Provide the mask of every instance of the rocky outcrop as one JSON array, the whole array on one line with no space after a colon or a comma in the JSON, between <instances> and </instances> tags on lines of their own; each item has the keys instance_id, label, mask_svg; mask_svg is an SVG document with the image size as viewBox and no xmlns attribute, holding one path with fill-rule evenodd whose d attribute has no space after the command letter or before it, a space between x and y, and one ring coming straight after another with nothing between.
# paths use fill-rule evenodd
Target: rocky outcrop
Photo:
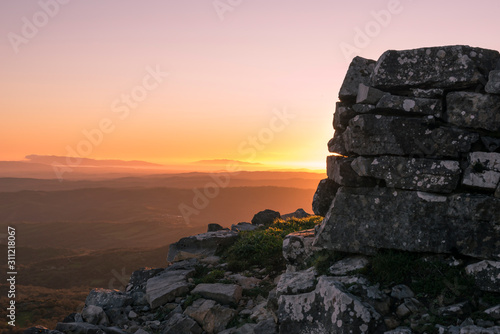
<instances>
[{"instance_id":1,"label":"rocky outcrop","mask_svg":"<svg viewBox=\"0 0 500 334\"><path fill-rule=\"evenodd\" d=\"M27 331L52 334L67 333L221 333L225 334L366 333L406 334L411 333L500 333L500 111L499 52L465 46L450 46L386 52L376 61L356 57L352 62L340 91L333 122L335 133L328 145L330 151L337 154L327 158L327 178L320 182L313 200L313 211L325 217L315 228L292 233L283 238L282 254L286 267L272 268L254 262L241 271L222 251L244 236L268 239L258 247L241 248L243 256L254 256L267 246L274 250L276 229L266 230L275 220L308 217L304 210L281 216L277 211L265 210L256 214L250 223L233 224L230 230L216 224L209 225L209 232L181 239L170 247L167 268L145 268L134 272L125 291L95 289L91 291L81 312L70 315L52 331L37 327Z\"/></svg>"},{"instance_id":2,"label":"rocky outcrop","mask_svg":"<svg viewBox=\"0 0 500 334\"><path fill-rule=\"evenodd\" d=\"M374 255L380 249L396 249L415 252L446 253L458 252L469 256L487 259L500 259L498 250L500 218L499 213L500 200L488 195L459 194L447 195L387 188L355 188L343 187L338 191L331 208L316 236L315 246L338 251Z\"/></svg>"},{"instance_id":3,"label":"rocky outcrop","mask_svg":"<svg viewBox=\"0 0 500 334\"><path fill-rule=\"evenodd\" d=\"M374 63L368 60L354 59L346 76L334 116L335 137L328 143L331 152L341 154L327 158L327 176L332 186L327 187L325 182L318 187L315 200L325 218L315 238L314 246L332 250L374 255L379 249L395 249L414 252L457 253L485 260L500 260L500 224L500 153L500 96L495 91L500 54L496 51L458 45L386 52ZM359 85L356 93L354 83Z\"/></svg>"},{"instance_id":4,"label":"rocky outcrop","mask_svg":"<svg viewBox=\"0 0 500 334\"><path fill-rule=\"evenodd\" d=\"M169 262L173 262L193 258L200 258L214 255L223 248L232 244L236 240L237 234L236 232L227 230L220 230L213 232L209 232L183 238L176 242L170 245L167 260Z\"/></svg>"},{"instance_id":5,"label":"rocky outcrop","mask_svg":"<svg viewBox=\"0 0 500 334\"><path fill-rule=\"evenodd\" d=\"M254 215L251 222L254 225L261 225L268 226L272 224L275 220L280 218L281 216L279 212L273 210L267 209L262 211L261 211Z\"/></svg>"}]
</instances>

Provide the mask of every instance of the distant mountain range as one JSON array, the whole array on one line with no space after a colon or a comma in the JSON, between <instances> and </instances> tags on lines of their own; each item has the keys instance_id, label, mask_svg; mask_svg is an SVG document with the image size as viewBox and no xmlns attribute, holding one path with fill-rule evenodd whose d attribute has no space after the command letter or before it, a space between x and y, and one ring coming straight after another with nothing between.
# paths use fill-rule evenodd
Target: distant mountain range
<instances>
[{"instance_id":1,"label":"distant mountain range","mask_svg":"<svg viewBox=\"0 0 500 334\"><path fill-rule=\"evenodd\" d=\"M136 160L128 161L112 159L100 160L96 159L73 157L58 156L38 155L28 155L25 157L28 161L26 162L50 165L57 164L57 165L80 166L90 166L97 167L95 166L116 167L165 167L159 164Z\"/></svg>"},{"instance_id":2,"label":"distant mountain range","mask_svg":"<svg viewBox=\"0 0 500 334\"><path fill-rule=\"evenodd\" d=\"M231 166L238 166L240 170L253 171L263 171L267 170L288 172L319 172L305 169L298 169L278 170L260 163L223 159L203 160L182 164L170 164L166 165L136 160L129 161L114 159L101 160L97 159L32 154L25 156L26 160L18 161L0 161L0 178L28 178L70 180L100 180L114 178L164 174L168 175L190 172L224 172L231 170Z\"/></svg>"}]
</instances>

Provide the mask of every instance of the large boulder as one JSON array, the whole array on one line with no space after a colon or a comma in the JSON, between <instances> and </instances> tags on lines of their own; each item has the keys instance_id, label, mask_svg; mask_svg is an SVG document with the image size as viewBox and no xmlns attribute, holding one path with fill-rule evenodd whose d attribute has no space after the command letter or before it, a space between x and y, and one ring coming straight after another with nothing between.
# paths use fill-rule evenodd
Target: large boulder
<instances>
[{"instance_id":1,"label":"large boulder","mask_svg":"<svg viewBox=\"0 0 500 334\"><path fill-rule=\"evenodd\" d=\"M352 61L349 67L346 75L340 89L339 96L340 100L345 101L355 101L358 93L359 84L368 84L373 71L375 65L375 61L357 56Z\"/></svg>"},{"instance_id":2,"label":"large boulder","mask_svg":"<svg viewBox=\"0 0 500 334\"><path fill-rule=\"evenodd\" d=\"M347 292L341 283L337 282L333 277L320 276L319 280L314 291L292 295L281 295L278 302L279 304L278 316L280 325L280 333L292 334L298 333L375 333L380 331L383 327L383 322L379 313L377 313L373 307L363 302L357 297Z\"/></svg>"},{"instance_id":3,"label":"large boulder","mask_svg":"<svg viewBox=\"0 0 500 334\"><path fill-rule=\"evenodd\" d=\"M164 334L201 334L203 331L201 327L191 318L183 314L175 313L169 319L165 326L165 329L161 332Z\"/></svg>"},{"instance_id":4,"label":"large boulder","mask_svg":"<svg viewBox=\"0 0 500 334\"><path fill-rule=\"evenodd\" d=\"M306 270L293 272L286 272L282 274L276 288L276 297L280 297L281 295L298 294L309 292L313 291L316 286L316 278L317 274L314 268L312 267Z\"/></svg>"},{"instance_id":5,"label":"large boulder","mask_svg":"<svg viewBox=\"0 0 500 334\"><path fill-rule=\"evenodd\" d=\"M386 51L377 61L370 83L375 87L385 90L391 89L395 90L411 88L434 88L457 89L474 86L487 80L485 76L493 69L500 58L500 54L497 51L472 47L463 45L447 46L423 48L399 51L393 50Z\"/></svg>"},{"instance_id":6,"label":"large boulder","mask_svg":"<svg viewBox=\"0 0 500 334\"><path fill-rule=\"evenodd\" d=\"M183 262L179 262L167 268L160 274L149 279L146 284L146 298L152 309L154 309L166 303L174 301L178 297L186 295L189 291L189 284L187 280L189 278L193 275L195 271L194 267L195 261L185 261Z\"/></svg>"},{"instance_id":7,"label":"large boulder","mask_svg":"<svg viewBox=\"0 0 500 334\"><path fill-rule=\"evenodd\" d=\"M191 258L199 258L212 256L225 247L234 243L238 235L236 232L227 230L219 230L221 231L209 232L183 238L176 242L170 245L167 258L167 262L173 262L185 260Z\"/></svg>"},{"instance_id":8,"label":"large boulder","mask_svg":"<svg viewBox=\"0 0 500 334\"><path fill-rule=\"evenodd\" d=\"M254 225L262 225L266 226L270 225L277 219L281 218L281 216L279 212L273 210L267 209L256 213L250 222Z\"/></svg>"},{"instance_id":9,"label":"large boulder","mask_svg":"<svg viewBox=\"0 0 500 334\"><path fill-rule=\"evenodd\" d=\"M287 262L289 269L297 269L297 268L305 265L308 261L314 254L314 249L312 245L314 240L315 234L315 229L310 229L308 230L299 231L288 234L285 238L284 237L282 250L283 256Z\"/></svg>"},{"instance_id":10,"label":"large boulder","mask_svg":"<svg viewBox=\"0 0 500 334\"><path fill-rule=\"evenodd\" d=\"M372 156L373 155L410 155L422 157L445 158L458 158L461 153L469 152L471 144L479 140L479 135L463 130L436 125L434 117L430 116L425 118L417 117L402 117L367 114L356 116L349 121L349 125L342 135L346 151L353 154Z\"/></svg>"},{"instance_id":11,"label":"large boulder","mask_svg":"<svg viewBox=\"0 0 500 334\"><path fill-rule=\"evenodd\" d=\"M440 253L458 253L476 258L498 260L500 256L498 251L500 244L500 215L498 210L500 200L486 195L471 194L438 195L425 192L398 190L387 188L354 188L342 187L338 191L331 208L321 225L314 242L314 246L345 252L367 254L374 254L380 249L396 249L406 251Z\"/></svg>"},{"instance_id":12,"label":"large boulder","mask_svg":"<svg viewBox=\"0 0 500 334\"><path fill-rule=\"evenodd\" d=\"M358 157L351 162L352 169L360 176L369 177L384 180L387 187L392 187L402 189L441 193L449 193L456 189L461 177L461 169L458 161L409 158L405 157L389 156L381 156L376 158Z\"/></svg>"},{"instance_id":13,"label":"large boulder","mask_svg":"<svg viewBox=\"0 0 500 334\"><path fill-rule=\"evenodd\" d=\"M331 204L340 185L328 178L320 181L318 185L315 193L313 197L312 206L313 211L315 215L325 216Z\"/></svg>"},{"instance_id":14,"label":"large boulder","mask_svg":"<svg viewBox=\"0 0 500 334\"><path fill-rule=\"evenodd\" d=\"M227 325L236 315L237 311L233 309L219 305L213 300L209 300L201 298L197 300L190 306L185 309L184 314L194 319L207 333L217 333L225 329Z\"/></svg>"},{"instance_id":15,"label":"large boulder","mask_svg":"<svg viewBox=\"0 0 500 334\"><path fill-rule=\"evenodd\" d=\"M487 94L483 94L472 92L452 92L448 94L446 98L448 122L460 127L480 129L495 132L500 131L500 96Z\"/></svg>"},{"instance_id":16,"label":"large boulder","mask_svg":"<svg viewBox=\"0 0 500 334\"><path fill-rule=\"evenodd\" d=\"M103 325L105 326L109 324L109 320L106 314L102 308L98 306L92 305L87 305L82 311L82 316L85 321L85 322L90 323L96 325Z\"/></svg>"},{"instance_id":17,"label":"large boulder","mask_svg":"<svg viewBox=\"0 0 500 334\"><path fill-rule=\"evenodd\" d=\"M122 308L127 306L131 304L133 300L131 296L118 290L102 289L98 288L92 290L87 297L85 303L87 306L92 305L100 307L105 310L109 309L118 308Z\"/></svg>"},{"instance_id":18,"label":"large boulder","mask_svg":"<svg viewBox=\"0 0 500 334\"><path fill-rule=\"evenodd\" d=\"M311 215L301 208L300 208L295 211L294 212L282 215L281 218L285 220L293 218L299 219L304 218L311 216Z\"/></svg>"},{"instance_id":19,"label":"large boulder","mask_svg":"<svg viewBox=\"0 0 500 334\"><path fill-rule=\"evenodd\" d=\"M238 285L234 284L212 283L214 284L204 283L196 286L194 290L190 293L194 294L198 294L207 299L214 300L222 304L233 305L237 305L240 300L242 296L242 287Z\"/></svg>"}]
</instances>

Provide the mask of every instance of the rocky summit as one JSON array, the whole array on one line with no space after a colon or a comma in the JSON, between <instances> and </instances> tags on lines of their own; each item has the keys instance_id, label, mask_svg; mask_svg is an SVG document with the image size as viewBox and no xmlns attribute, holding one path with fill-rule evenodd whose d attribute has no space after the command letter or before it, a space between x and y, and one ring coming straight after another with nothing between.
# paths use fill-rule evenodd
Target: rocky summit
<instances>
[{"instance_id":1,"label":"rocky summit","mask_svg":"<svg viewBox=\"0 0 500 334\"><path fill-rule=\"evenodd\" d=\"M301 209L287 215L267 209L256 214L250 222L239 222L227 228L211 223L206 233L183 238L170 246L166 268L144 268L134 272L125 291L94 289L90 293L81 312L72 314L51 330L39 326L28 329L25 333L73 334L128 333L143 334L212 333L235 334L385 333L500 334L500 55L497 51L459 45L386 52L376 61L357 57L352 60L339 93L333 120L334 137L327 143L332 156L327 157L327 177L319 183L312 202L313 216Z\"/></svg>"}]
</instances>

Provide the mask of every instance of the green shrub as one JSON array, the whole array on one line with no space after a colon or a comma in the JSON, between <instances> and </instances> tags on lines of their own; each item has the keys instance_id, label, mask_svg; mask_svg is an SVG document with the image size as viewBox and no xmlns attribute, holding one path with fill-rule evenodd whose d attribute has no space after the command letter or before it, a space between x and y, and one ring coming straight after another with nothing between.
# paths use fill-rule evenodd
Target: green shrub
<instances>
[{"instance_id":1,"label":"green shrub","mask_svg":"<svg viewBox=\"0 0 500 334\"><path fill-rule=\"evenodd\" d=\"M299 219L293 218L285 221L281 219L277 220L266 229L240 233L239 239L230 247L224 253L224 257L231 271L239 272L255 265L261 267L266 268L270 271L278 271L284 269L285 263L282 253L282 246L284 237L290 233L312 228L321 222L322 217L316 216Z\"/></svg>"},{"instance_id":2,"label":"green shrub","mask_svg":"<svg viewBox=\"0 0 500 334\"><path fill-rule=\"evenodd\" d=\"M345 253L334 251L323 249L314 254L308 262L307 267L313 266L318 274L319 275L329 275L329 268L336 262L344 258L346 255Z\"/></svg>"},{"instance_id":3,"label":"green shrub","mask_svg":"<svg viewBox=\"0 0 500 334\"><path fill-rule=\"evenodd\" d=\"M215 283L220 280L224 278L225 271L218 269L214 269L216 270L213 270L207 274L201 276L197 276L194 278L194 282L196 285L204 283ZM207 269L205 272L209 271Z\"/></svg>"}]
</instances>

